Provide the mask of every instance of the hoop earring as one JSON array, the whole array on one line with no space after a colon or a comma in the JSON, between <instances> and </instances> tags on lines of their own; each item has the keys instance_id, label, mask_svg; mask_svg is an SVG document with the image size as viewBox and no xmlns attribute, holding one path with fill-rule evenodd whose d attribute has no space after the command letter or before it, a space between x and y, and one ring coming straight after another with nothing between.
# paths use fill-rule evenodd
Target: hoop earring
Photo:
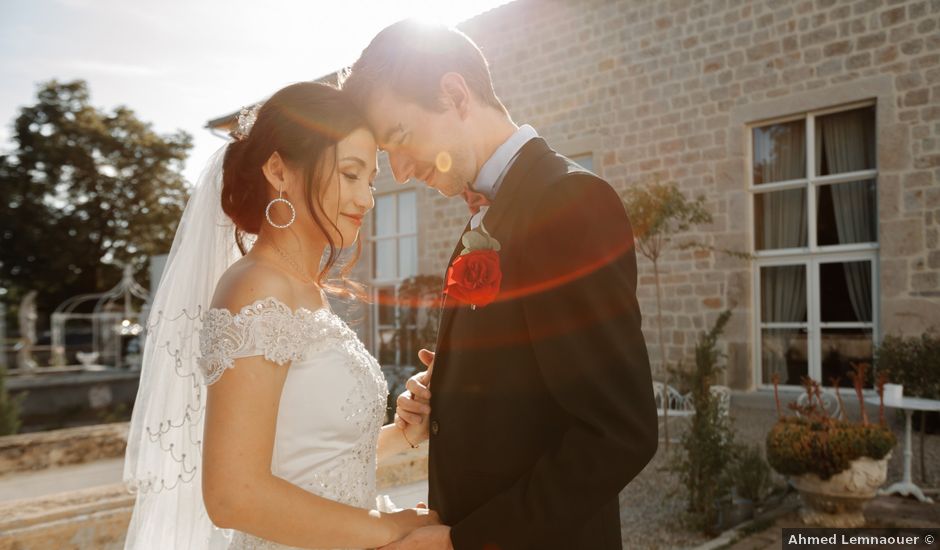
<instances>
[{"instance_id":1,"label":"hoop earring","mask_svg":"<svg viewBox=\"0 0 940 550\"><path fill-rule=\"evenodd\" d=\"M279 193L279 197L271 200L268 204L265 210L265 216L269 224L274 227L281 229L286 228L293 224L296 218L296 212L294 207L290 201L283 198L283 193L282 189ZM290 220L285 224L281 225L274 222L271 217L271 208L278 202L286 204L290 208L291 214Z\"/></svg>"}]
</instances>

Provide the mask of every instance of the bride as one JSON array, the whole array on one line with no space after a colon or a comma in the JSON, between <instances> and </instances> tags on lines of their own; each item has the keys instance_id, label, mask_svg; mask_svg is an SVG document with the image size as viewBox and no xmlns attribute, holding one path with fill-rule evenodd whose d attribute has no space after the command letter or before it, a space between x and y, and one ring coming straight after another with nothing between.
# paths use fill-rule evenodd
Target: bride
<instances>
[{"instance_id":1,"label":"bride","mask_svg":"<svg viewBox=\"0 0 940 550\"><path fill-rule=\"evenodd\" d=\"M299 83L280 90L257 109L242 111L234 139L211 159L184 213L151 310L140 385L129 432L124 478L137 497L126 541L127 549L372 548L392 543L419 527L437 523L436 515L424 508L396 510L375 495L376 462L427 439L426 413L422 423L383 426L388 388L378 365L353 332L329 307L323 290L338 290L326 280L340 250L356 243L364 215L373 207L372 182L376 173L376 142L363 120L338 89L315 83Z\"/></svg>"}]
</instances>

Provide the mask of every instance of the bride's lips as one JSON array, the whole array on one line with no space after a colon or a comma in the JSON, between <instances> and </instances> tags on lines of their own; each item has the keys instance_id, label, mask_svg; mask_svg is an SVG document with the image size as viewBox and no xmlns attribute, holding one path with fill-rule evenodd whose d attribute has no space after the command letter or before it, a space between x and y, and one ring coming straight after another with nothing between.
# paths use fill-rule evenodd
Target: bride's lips
<instances>
[{"instance_id":1,"label":"bride's lips","mask_svg":"<svg viewBox=\"0 0 940 550\"><path fill-rule=\"evenodd\" d=\"M358 226L362 226L363 215L359 215L342 213L340 214L348 219L353 223Z\"/></svg>"}]
</instances>

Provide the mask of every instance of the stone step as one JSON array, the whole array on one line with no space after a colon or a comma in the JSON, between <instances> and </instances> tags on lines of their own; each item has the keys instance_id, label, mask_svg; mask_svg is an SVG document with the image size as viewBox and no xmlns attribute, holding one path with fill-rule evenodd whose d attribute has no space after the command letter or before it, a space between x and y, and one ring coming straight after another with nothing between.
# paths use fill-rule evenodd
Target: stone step
<instances>
[{"instance_id":1,"label":"stone step","mask_svg":"<svg viewBox=\"0 0 940 550\"><path fill-rule=\"evenodd\" d=\"M121 481L123 469L123 458L111 458L78 465L70 465L31 472L21 472L0 478L0 550L44 550L121 549L134 506L134 496L128 492ZM377 483L380 493L386 493L398 507L412 507L427 500L427 444L387 460L377 472Z\"/></svg>"},{"instance_id":2,"label":"stone step","mask_svg":"<svg viewBox=\"0 0 940 550\"><path fill-rule=\"evenodd\" d=\"M121 482L124 462L123 458L112 458L81 464L69 465L35 471L22 472L0 478L0 503L16 500L40 498L60 493L116 484Z\"/></svg>"}]
</instances>

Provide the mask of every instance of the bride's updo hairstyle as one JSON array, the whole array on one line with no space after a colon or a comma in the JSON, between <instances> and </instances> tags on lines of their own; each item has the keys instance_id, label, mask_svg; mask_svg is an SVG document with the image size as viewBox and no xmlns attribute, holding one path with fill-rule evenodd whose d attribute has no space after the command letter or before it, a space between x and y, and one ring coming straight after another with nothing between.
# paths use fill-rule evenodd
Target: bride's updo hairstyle
<instances>
[{"instance_id":1,"label":"bride's updo hairstyle","mask_svg":"<svg viewBox=\"0 0 940 550\"><path fill-rule=\"evenodd\" d=\"M336 144L356 129L368 127L364 119L343 92L334 87L314 82L302 82L285 87L266 100L257 112L256 119L246 135L232 133L235 140L228 145L223 163L222 209L236 224L236 240L242 253L246 254L245 235L258 235L265 220L265 208L275 195L261 168L276 151L289 168L300 171L305 181L303 203L328 242L329 253L326 262L318 272L318 283L322 285L327 275L338 259L339 249L352 243L335 243L327 225L340 234L334 222L322 215L321 191L324 183L332 181L337 167ZM361 253L361 239L358 239L354 257L340 272L343 280ZM298 197L292 197L295 208L300 208Z\"/></svg>"}]
</instances>

